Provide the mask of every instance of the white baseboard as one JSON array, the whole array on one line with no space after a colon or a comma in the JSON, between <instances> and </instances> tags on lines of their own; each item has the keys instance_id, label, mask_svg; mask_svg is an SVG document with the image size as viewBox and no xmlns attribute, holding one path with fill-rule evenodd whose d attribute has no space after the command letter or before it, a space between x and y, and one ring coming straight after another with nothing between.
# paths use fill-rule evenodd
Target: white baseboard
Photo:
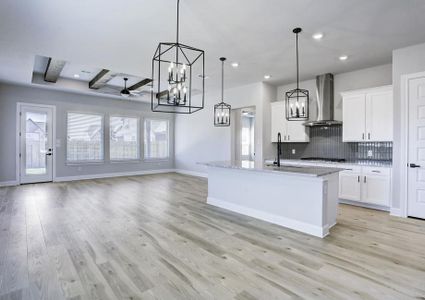
<instances>
[{"instance_id":1,"label":"white baseboard","mask_svg":"<svg viewBox=\"0 0 425 300\"><path fill-rule=\"evenodd\" d=\"M322 238L329 234L329 229L336 224L326 225L322 227L302 222L276 215L254 209L245 207L232 203L214 198L208 196L207 201L208 204L222 208L245 215L258 219L262 220L285 227L316 236Z\"/></svg>"},{"instance_id":2,"label":"white baseboard","mask_svg":"<svg viewBox=\"0 0 425 300\"><path fill-rule=\"evenodd\" d=\"M402 217L407 217L405 216L404 216L401 209L399 208L391 208L390 210L390 214L391 216Z\"/></svg>"},{"instance_id":3,"label":"white baseboard","mask_svg":"<svg viewBox=\"0 0 425 300\"><path fill-rule=\"evenodd\" d=\"M206 173L193 171L180 169L175 169L175 172L181 174L193 176L207 178L208 176L208 174Z\"/></svg>"},{"instance_id":4,"label":"white baseboard","mask_svg":"<svg viewBox=\"0 0 425 300\"><path fill-rule=\"evenodd\" d=\"M80 180L97 179L107 178L118 177L130 176L147 175L153 174L170 173L176 171L173 169L160 169L156 170L146 170L130 172L119 172L113 173L93 174L85 175L71 176L57 177L52 181L57 182L63 182Z\"/></svg>"},{"instance_id":5,"label":"white baseboard","mask_svg":"<svg viewBox=\"0 0 425 300\"><path fill-rule=\"evenodd\" d=\"M0 187L16 186L18 185L18 183L15 179L14 181L6 181L0 182Z\"/></svg>"},{"instance_id":6,"label":"white baseboard","mask_svg":"<svg viewBox=\"0 0 425 300\"><path fill-rule=\"evenodd\" d=\"M364 203L356 201L342 199L338 199L339 203L345 204L362 207L379 210L386 211L390 211L390 208L385 206L376 205L372 204Z\"/></svg>"}]
</instances>

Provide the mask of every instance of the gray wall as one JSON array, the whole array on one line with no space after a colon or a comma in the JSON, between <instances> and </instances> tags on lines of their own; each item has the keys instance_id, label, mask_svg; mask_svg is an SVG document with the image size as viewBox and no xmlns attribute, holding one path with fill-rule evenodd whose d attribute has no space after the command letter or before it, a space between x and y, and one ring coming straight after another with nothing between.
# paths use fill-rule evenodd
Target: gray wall
<instances>
[{"instance_id":1,"label":"gray wall","mask_svg":"<svg viewBox=\"0 0 425 300\"><path fill-rule=\"evenodd\" d=\"M399 49L393 51L393 79L394 101L394 142L393 165L393 200L392 207L395 208L402 209L401 200L406 201L405 197L402 193L401 188L401 183L403 179L401 174L404 167L402 164L402 155L401 150L402 142L402 138L404 139L404 133L405 127L402 121L401 109L407 104L402 102L401 93L401 76L403 75L421 72L425 72L425 43L405 48Z\"/></svg>"},{"instance_id":2,"label":"gray wall","mask_svg":"<svg viewBox=\"0 0 425 300\"><path fill-rule=\"evenodd\" d=\"M87 175L93 175L120 172L136 172L146 170L174 168L174 116L169 114L151 113L149 104L123 100L65 92L28 86L11 85L2 83L0 89L0 182L12 181L16 180L16 167L15 163L16 147L16 111L18 102L47 104L56 106L56 138L60 140L61 146L56 149L56 177ZM108 161L108 144L105 137L105 160L104 164L82 165L66 165L66 115L68 111L93 112L104 114L106 124L108 124L107 119L110 114L116 114L143 117L148 117L166 118L170 120L170 160L161 162L146 162L142 160L136 162L112 163Z\"/></svg>"}]
</instances>

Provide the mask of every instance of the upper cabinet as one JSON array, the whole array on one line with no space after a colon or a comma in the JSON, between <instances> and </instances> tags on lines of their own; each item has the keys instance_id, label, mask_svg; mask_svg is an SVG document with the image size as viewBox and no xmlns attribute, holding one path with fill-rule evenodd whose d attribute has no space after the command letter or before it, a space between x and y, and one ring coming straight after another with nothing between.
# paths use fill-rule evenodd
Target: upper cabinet
<instances>
[{"instance_id":1,"label":"upper cabinet","mask_svg":"<svg viewBox=\"0 0 425 300\"><path fill-rule=\"evenodd\" d=\"M309 130L302 124L306 121L289 121L286 119L285 108L285 102L283 101L271 102L271 142L277 142L277 136L280 131L281 134L282 142L309 142Z\"/></svg>"},{"instance_id":2,"label":"upper cabinet","mask_svg":"<svg viewBox=\"0 0 425 300\"><path fill-rule=\"evenodd\" d=\"M393 141L393 97L392 86L385 86L383 87L342 93L343 103L343 142L366 142L371 141L376 142Z\"/></svg>"}]
</instances>

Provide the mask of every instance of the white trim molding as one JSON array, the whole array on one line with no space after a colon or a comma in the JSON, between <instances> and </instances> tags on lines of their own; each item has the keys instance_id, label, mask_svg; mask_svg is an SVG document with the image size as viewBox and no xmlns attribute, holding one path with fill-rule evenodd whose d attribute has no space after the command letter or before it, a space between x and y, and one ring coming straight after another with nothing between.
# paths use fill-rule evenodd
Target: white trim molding
<instances>
[{"instance_id":1,"label":"white trim molding","mask_svg":"<svg viewBox=\"0 0 425 300\"><path fill-rule=\"evenodd\" d=\"M402 213L402 209L398 208L391 208L390 210L390 214L391 216L400 217L407 217Z\"/></svg>"},{"instance_id":2,"label":"white trim molding","mask_svg":"<svg viewBox=\"0 0 425 300\"><path fill-rule=\"evenodd\" d=\"M207 197L207 202L208 204L235 212L258 219L282 226L288 228L306 233L322 238L329 234L329 229L335 225L334 223L330 226L326 225L322 227L291 219L276 215L250 208L241 206L236 204L225 201L211 197Z\"/></svg>"},{"instance_id":3,"label":"white trim molding","mask_svg":"<svg viewBox=\"0 0 425 300\"><path fill-rule=\"evenodd\" d=\"M388 211L386 212L390 211L390 207L380 205L365 203L357 201L343 199L339 199L338 201L340 204L344 204L356 206L373 209L377 210Z\"/></svg>"},{"instance_id":4,"label":"white trim molding","mask_svg":"<svg viewBox=\"0 0 425 300\"><path fill-rule=\"evenodd\" d=\"M199 177L208 178L208 174L206 173L193 171L189 170L179 169L175 169L175 172L180 174L194 176Z\"/></svg>"},{"instance_id":5,"label":"white trim molding","mask_svg":"<svg viewBox=\"0 0 425 300\"><path fill-rule=\"evenodd\" d=\"M105 178L122 177L131 176L146 175L157 174L168 173L172 173L176 171L173 169L159 169L157 170L144 170L132 172L118 172L112 173L92 174L82 175L72 176L56 177L53 182L60 182L75 181L79 180L100 179Z\"/></svg>"},{"instance_id":6,"label":"white trim molding","mask_svg":"<svg viewBox=\"0 0 425 300\"><path fill-rule=\"evenodd\" d=\"M18 181L14 180L12 181L6 181L0 182L0 187L16 186L19 185Z\"/></svg>"}]
</instances>

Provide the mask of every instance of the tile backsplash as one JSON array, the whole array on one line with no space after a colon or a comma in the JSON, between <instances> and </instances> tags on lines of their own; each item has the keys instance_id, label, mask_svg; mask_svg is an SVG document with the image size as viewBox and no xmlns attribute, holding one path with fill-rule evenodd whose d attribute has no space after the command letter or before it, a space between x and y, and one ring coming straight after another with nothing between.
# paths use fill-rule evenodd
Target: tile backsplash
<instances>
[{"instance_id":1,"label":"tile backsplash","mask_svg":"<svg viewBox=\"0 0 425 300\"><path fill-rule=\"evenodd\" d=\"M342 126L333 126L329 127L310 127L310 143L283 143L283 158L296 159L306 157L339 158L349 160L369 160L392 161L392 142L376 142L346 143L342 142Z\"/></svg>"}]
</instances>

